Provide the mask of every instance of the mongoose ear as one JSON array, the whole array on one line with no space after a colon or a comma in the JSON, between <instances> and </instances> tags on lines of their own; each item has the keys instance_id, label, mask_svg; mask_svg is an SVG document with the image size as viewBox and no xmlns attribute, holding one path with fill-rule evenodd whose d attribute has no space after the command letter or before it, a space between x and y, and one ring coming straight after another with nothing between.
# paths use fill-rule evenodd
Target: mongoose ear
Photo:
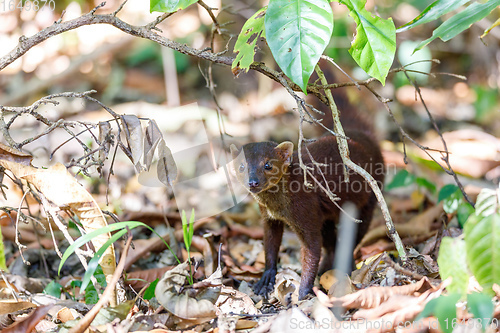
<instances>
[{"instance_id":1,"label":"mongoose ear","mask_svg":"<svg viewBox=\"0 0 500 333\"><path fill-rule=\"evenodd\" d=\"M231 144L230 147L231 154L233 159L234 159L239 155L239 151L235 145L233 144Z\"/></svg>"},{"instance_id":2,"label":"mongoose ear","mask_svg":"<svg viewBox=\"0 0 500 333\"><path fill-rule=\"evenodd\" d=\"M292 160L293 150L294 146L292 142L288 141L287 141L280 143L275 149L283 161L287 164L291 164Z\"/></svg>"}]
</instances>

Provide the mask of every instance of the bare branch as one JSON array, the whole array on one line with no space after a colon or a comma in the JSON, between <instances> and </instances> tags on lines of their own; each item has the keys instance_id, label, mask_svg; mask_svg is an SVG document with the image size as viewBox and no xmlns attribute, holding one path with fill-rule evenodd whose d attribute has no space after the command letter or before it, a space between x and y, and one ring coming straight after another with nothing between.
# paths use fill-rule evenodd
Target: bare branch
<instances>
[{"instance_id":1,"label":"bare branch","mask_svg":"<svg viewBox=\"0 0 500 333\"><path fill-rule=\"evenodd\" d=\"M220 25L217 20L217 19L212 11L218 9L216 8L212 8L207 5L201 0L199 0L198 3L200 5L205 9L210 16L214 24L214 27L218 34L221 34L220 29Z\"/></svg>"},{"instance_id":2,"label":"bare branch","mask_svg":"<svg viewBox=\"0 0 500 333\"><path fill-rule=\"evenodd\" d=\"M110 14L100 15L96 15L95 12L106 4L103 2L90 12L79 17L65 22L57 21L52 25L40 31L31 37L21 36L18 44L14 49L4 56L0 58L0 71L22 56L33 47L41 43L51 37L84 26L98 24L108 24L130 35L150 40L158 44L172 49L184 54L208 61L215 64L219 64L231 66L234 58L217 53L213 53L211 49L201 50L196 49L161 36L153 30L157 30L156 25L175 13L166 13L160 16L152 22L142 26L134 26L123 21L116 16L117 11ZM261 73L275 81L280 83L280 73L267 67L264 63L254 62L250 67L251 69ZM327 102L317 87L310 86L307 91L318 96L323 102ZM285 79L290 87L295 91L302 91L299 86L287 79Z\"/></svg>"},{"instance_id":3,"label":"bare branch","mask_svg":"<svg viewBox=\"0 0 500 333\"><path fill-rule=\"evenodd\" d=\"M433 161L437 163L445 172L453 177L455 182L459 188L465 200L473 207L476 206L472 200L465 191L463 185L454 171L450 163L449 158L449 153L446 142L434 118L430 112L424 100L418 83L410 78L406 71L403 72L409 81L414 87L425 110L429 119L440 138L444 148L441 159L446 164L446 168L441 165L441 164L431 157ZM424 148L423 150L430 156Z\"/></svg>"},{"instance_id":4,"label":"bare branch","mask_svg":"<svg viewBox=\"0 0 500 333\"><path fill-rule=\"evenodd\" d=\"M356 164L350 159L347 141L344 137L337 138L337 142L342 160L345 166L360 175L368 183L375 195L380 206L388 231L389 236L394 243L402 261L406 262L408 258L403 244L394 226L388 207L381 190L372 175ZM331 92L329 89L325 89L325 93L329 102L332 113L334 124L334 131L345 136L340 120L339 113ZM328 83L321 70L317 64L316 66L316 72L320 79L322 84L327 85ZM347 172L344 173L345 182L349 180L346 176Z\"/></svg>"}]
</instances>

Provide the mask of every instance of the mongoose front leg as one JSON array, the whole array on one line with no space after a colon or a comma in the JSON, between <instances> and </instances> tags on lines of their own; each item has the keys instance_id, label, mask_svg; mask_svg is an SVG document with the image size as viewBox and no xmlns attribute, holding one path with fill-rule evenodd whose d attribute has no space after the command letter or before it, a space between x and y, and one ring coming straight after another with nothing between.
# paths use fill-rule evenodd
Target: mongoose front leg
<instances>
[{"instance_id":1,"label":"mongoose front leg","mask_svg":"<svg viewBox=\"0 0 500 333\"><path fill-rule=\"evenodd\" d=\"M277 269L278 257L279 249L281 244L284 226L283 222L279 221L280 220L265 219L264 224L264 238L265 260L265 270L261 279L255 284L254 289L255 293L264 296L266 296L273 291Z\"/></svg>"}]
</instances>

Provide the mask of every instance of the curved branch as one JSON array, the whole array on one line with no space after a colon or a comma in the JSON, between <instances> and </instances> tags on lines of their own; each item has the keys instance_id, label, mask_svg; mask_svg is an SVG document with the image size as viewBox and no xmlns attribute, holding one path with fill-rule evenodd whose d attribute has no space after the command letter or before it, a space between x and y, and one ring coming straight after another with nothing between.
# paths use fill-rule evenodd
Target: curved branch
<instances>
[{"instance_id":1,"label":"curved branch","mask_svg":"<svg viewBox=\"0 0 500 333\"><path fill-rule=\"evenodd\" d=\"M118 10L110 14L98 15L94 13L104 6L106 2L102 2L90 12L79 17L65 22L57 21L50 26L40 31L31 37L21 36L18 44L14 49L4 56L0 58L0 71L22 56L33 47L39 44L53 36L84 26L98 24L108 24L130 35L150 40L158 44L172 49L184 54L202 59L213 63L231 66L234 59L233 57L219 55L208 50L199 50L169 39L158 34L155 30L160 30L155 26L174 13L169 13L163 14L153 21L143 26L135 26L123 21L116 16ZM277 82L280 81L279 77L280 73L267 67L264 63L254 62L250 67L251 69L261 73ZM311 86L307 91L317 96L324 102L326 101L317 87ZM287 79L289 86L295 91L301 91L299 86Z\"/></svg>"}]
</instances>

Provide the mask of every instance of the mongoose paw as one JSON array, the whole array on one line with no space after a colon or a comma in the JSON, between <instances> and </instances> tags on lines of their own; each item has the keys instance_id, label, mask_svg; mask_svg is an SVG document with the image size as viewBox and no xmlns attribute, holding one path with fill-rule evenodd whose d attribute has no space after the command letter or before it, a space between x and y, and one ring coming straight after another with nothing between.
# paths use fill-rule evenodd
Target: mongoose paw
<instances>
[{"instance_id":1,"label":"mongoose paw","mask_svg":"<svg viewBox=\"0 0 500 333\"><path fill-rule=\"evenodd\" d=\"M299 291L299 300L303 300L311 298L315 295L312 289L312 287L307 287L309 288L300 288Z\"/></svg>"},{"instance_id":2,"label":"mongoose paw","mask_svg":"<svg viewBox=\"0 0 500 333\"><path fill-rule=\"evenodd\" d=\"M274 290L275 278L276 278L277 270L275 269L269 269L264 271L263 275L259 281L254 285L254 292L259 295L266 297Z\"/></svg>"}]
</instances>

